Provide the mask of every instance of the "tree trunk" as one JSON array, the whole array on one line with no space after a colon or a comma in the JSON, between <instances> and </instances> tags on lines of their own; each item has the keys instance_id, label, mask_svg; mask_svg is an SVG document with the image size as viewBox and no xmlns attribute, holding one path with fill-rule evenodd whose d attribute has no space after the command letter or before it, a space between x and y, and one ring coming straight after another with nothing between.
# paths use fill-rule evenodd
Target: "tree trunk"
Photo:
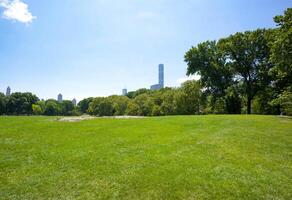
<instances>
[{"instance_id":1,"label":"tree trunk","mask_svg":"<svg viewBox=\"0 0 292 200\"><path fill-rule=\"evenodd\" d=\"M247 114L251 114L251 102L252 100L249 96L247 99Z\"/></svg>"}]
</instances>

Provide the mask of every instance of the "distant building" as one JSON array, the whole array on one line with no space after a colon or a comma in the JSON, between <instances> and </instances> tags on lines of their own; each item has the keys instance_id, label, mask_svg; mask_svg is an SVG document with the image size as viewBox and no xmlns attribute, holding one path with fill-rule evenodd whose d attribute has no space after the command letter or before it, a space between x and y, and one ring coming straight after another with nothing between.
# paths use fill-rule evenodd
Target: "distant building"
<instances>
[{"instance_id":1,"label":"distant building","mask_svg":"<svg viewBox=\"0 0 292 200\"><path fill-rule=\"evenodd\" d=\"M59 94L57 98L58 102L62 102L63 101L63 97L62 94Z\"/></svg>"},{"instance_id":2,"label":"distant building","mask_svg":"<svg viewBox=\"0 0 292 200\"><path fill-rule=\"evenodd\" d=\"M11 94L11 88L8 86L6 90L6 96L10 96Z\"/></svg>"},{"instance_id":3,"label":"distant building","mask_svg":"<svg viewBox=\"0 0 292 200\"><path fill-rule=\"evenodd\" d=\"M122 95L125 96L127 95L127 89L123 89L122 91Z\"/></svg>"},{"instance_id":4,"label":"distant building","mask_svg":"<svg viewBox=\"0 0 292 200\"><path fill-rule=\"evenodd\" d=\"M153 85L149 88L152 90L158 90L162 88L160 84L156 84L154 85Z\"/></svg>"},{"instance_id":5,"label":"distant building","mask_svg":"<svg viewBox=\"0 0 292 200\"><path fill-rule=\"evenodd\" d=\"M158 69L159 73L158 74L158 84L153 85L149 88L152 90L158 90L164 88L164 64L159 64Z\"/></svg>"},{"instance_id":6,"label":"distant building","mask_svg":"<svg viewBox=\"0 0 292 200\"><path fill-rule=\"evenodd\" d=\"M159 85L162 87L160 88L164 88L164 64L159 64Z\"/></svg>"},{"instance_id":7,"label":"distant building","mask_svg":"<svg viewBox=\"0 0 292 200\"><path fill-rule=\"evenodd\" d=\"M72 101L73 105L76 106L77 104L77 100L74 98Z\"/></svg>"}]
</instances>

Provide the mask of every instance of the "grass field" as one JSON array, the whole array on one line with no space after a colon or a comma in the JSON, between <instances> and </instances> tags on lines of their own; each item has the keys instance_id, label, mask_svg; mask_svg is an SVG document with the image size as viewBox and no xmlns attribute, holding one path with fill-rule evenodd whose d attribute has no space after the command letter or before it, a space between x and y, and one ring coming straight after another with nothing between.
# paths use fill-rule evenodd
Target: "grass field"
<instances>
[{"instance_id":1,"label":"grass field","mask_svg":"<svg viewBox=\"0 0 292 200\"><path fill-rule=\"evenodd\" d=\"M98 119L73 123L67 122L57 122L55 117L0 117L0 199L150 199L292 199L292 119L269 116L221 116L185 116L132 119Z\"/></svg>"}]
</instances>

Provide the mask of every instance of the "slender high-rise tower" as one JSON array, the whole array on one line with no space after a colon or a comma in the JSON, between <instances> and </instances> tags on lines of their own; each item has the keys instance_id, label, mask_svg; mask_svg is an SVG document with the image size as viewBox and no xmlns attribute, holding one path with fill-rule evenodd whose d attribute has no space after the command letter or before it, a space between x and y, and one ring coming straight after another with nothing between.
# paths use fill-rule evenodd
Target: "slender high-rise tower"
<instances>
[{"instance_id":1,"label":"slender high-rise tower","mask_svg":"<svg viewBox=\"0 0 292 200\"><path fill-rule=\"evenodd\" d=\"M164 64L159 64L159 82L160 88L164 88Z\"/></svg>"},{"instance_id":2,"label":"slender high-rise tower","mask_svg":"<svg viewBox=\"0 0 292 200\"><path fill-rule=\"evenodd\" d=\"M6 90L6 96L10 96L11 94L11 88L8 86Z\"/></svg>"},{"instance_id":3,"label":"slender high-rise tower","mask_svg":"<svg viewBox=\"0 0 292 200\"><path fill-rule=\"evenodd\" d=\"M153 85L149 88L152 90L158 90L164 88L164 64L159 64L158 69L158 84Z\"/></svg>"},{"instance_id":4,"label":"slender high-rise tower","mask_svg":"<svg viewBox=\"0 0 292 200\"><path fill-rule=\"evenodd\" d=\"M63 97L62 94L59 94L57 98L58 102L62 102L63 101Z\"/></svg>"}]
</instances>

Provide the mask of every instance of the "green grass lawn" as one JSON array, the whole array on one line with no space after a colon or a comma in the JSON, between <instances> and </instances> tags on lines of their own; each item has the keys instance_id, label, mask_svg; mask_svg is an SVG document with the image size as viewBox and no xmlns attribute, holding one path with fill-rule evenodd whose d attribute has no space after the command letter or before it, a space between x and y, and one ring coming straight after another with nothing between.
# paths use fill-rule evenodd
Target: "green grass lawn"
<instances>
[{"instance_id":1,"label":"green grass lawn","mask_svg":"<svg viewBox=\"0 0 292 200\"><path fill-rule=\"evenodd\" d=\"M67 122L57 122L55 117L0 117L0 199L140 199L292 199L292 119L269 116L245 116L219 115L217 116L183 116L136 119L98 119L73 123Z\"/></svg>"}]
</instances>

